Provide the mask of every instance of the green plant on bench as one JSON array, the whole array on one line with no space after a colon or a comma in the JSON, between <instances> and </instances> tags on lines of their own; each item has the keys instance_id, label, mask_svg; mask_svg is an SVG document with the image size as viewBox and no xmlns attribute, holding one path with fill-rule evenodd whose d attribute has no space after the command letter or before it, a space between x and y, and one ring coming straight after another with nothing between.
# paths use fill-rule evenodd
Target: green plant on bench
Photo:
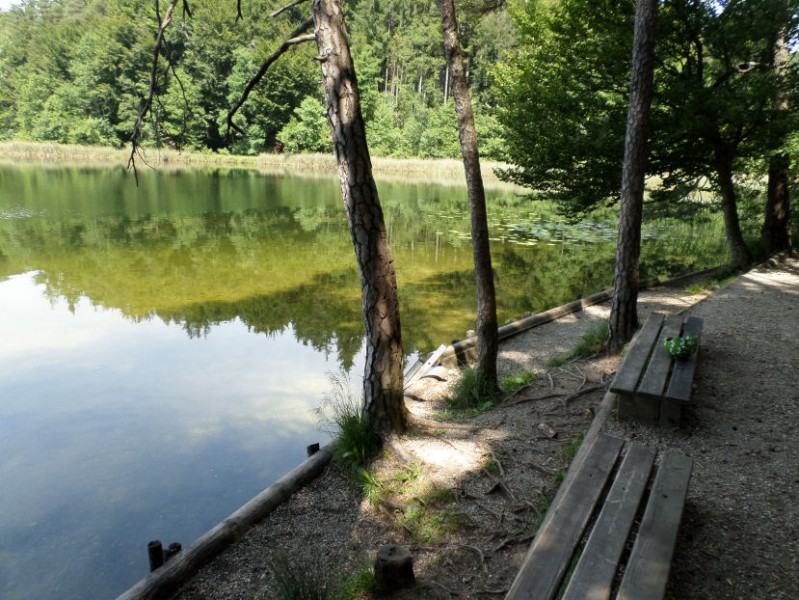
<instances>
[{"instance_id":1,"label":"green plant on bench","mask_svg":"<svg viewBox=\"0 0 799 600\"><path fill-rule=\"evenodd\" d=\"M697 340L693 337L689 335L681 337L668 337L664 339L664 346L671 356L675 358L687 358L695 352L698 346Z\"/></svg>"}]
</instances>

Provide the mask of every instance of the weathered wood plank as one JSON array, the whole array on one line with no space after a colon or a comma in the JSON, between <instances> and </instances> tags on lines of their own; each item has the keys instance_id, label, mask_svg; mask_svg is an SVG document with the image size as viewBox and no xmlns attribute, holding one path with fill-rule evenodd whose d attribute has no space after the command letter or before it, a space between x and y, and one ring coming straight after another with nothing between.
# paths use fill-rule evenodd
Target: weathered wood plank
<instances>
[{"instance_id":1,"label":"weathered wood plank","mask_svg":"<svg viewBox=\"0 0 799 600\"><path fill-rule=\"evenodd\" d=\"M660 335L655 341L651 359L637 392L639 397L659 398L663 396L672 362L672 358L663 345L663 340L668 337L680 336L682 317L677 315L672 315L666 319Z\"/></svg>"},{"instance_id":2,"label":"weathered wood plank","mask_svg":"<svg viewBox=\"0 0 799 600\"><path fill-rule=\"evenodd\" d=\"M575 570L563 596L563 600L608 600L611 596L613 581L617 568L634 520L646 488L656 455L655 450L636 444L630 447L618 472Z\"/></svg>"},{"instance_id":3,"label":"weathered wood plank","mask_svg":"<svg viewBox=\"0 0 799 600\"><path fill-rule=\"evenodd\" d=\"M698 361L699 347L697 351L688 358L675 361L667 392L666 391L665 398L686 402L690 400L694 376ZM692 316L687 319L683 327L682 336L688 335L695 338L700 342L703 323L701 318Z\"/></svg>"},{"instance_id":4,"label":"weathered wood plank","mask_svg":"<svg viewBox=\"0 0 799 600\"><path fill-rule=\"evenodd\" d=\"M601 496L604 487L622 448L623 441L612 437L600 435L575 474L568 489L559 498L558 503L552 506L546 520L537 533L523 565L505 600L550 600L556 597L562 581L577 546Z\"/></svg>"},{"instance_id":5,"label":"weathered wood plank","mask_svg":"<svg viewBox=\"0 0 799 600\"><path fill-rule=\"evenodd\" d=\"M642 328L637 334L631 344L610 388L612 392L623 395L634 395L637 386L641 378L651 352L652 347L658 338L664 318L663 314L654 312L649 315Z\"/></svg>"},{"instance_id":6,"label":"weathered wood plank","mask_svg":"<svg viewBox=\"0 0 799 600\"><path fill-rule=\"evenodd\" d=\"M693 463L691 459L675 451L668 451L664 455L656 476L640 528L617 596L617 600L661 600L664 596L679 527L681 520Z\"/></svg>"}]
</instances>

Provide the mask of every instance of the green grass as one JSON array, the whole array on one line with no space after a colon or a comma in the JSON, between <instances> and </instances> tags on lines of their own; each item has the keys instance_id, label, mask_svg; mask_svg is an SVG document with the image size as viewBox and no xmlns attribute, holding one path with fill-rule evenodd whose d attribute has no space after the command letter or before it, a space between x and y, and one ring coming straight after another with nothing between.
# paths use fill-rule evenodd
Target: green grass
<instances>
[{"instance_id":1,"label":"green grass","mask_svg":"<svg viewBox=\"0 0 799 600\"><path fill-rule=\"evenodd\" d=\"M344 574L341 578L341 583L339 593L340 600L351 600L368 596L375 590L375 580L373 567L370 561L364 561L354 573L350 573Z\"/></svg>"},{"instance_id":2,"label":"green grass","mask_svg":"<svg viewBox=\"0 0 799 600\"><path fill-rule=\"evenodd\" d=\"M521 371L503 379L500 384L500 390L505 394L511 394L519 390L532 384L539 378L538 374L526 371Z\"/></svg>"},{"instance_id":3,"label":"green grass","mask_svg":"<svg viewBox=\"0 0 799 600\"><path fill-rule=\"evenodd\" d=\"M479 371L471 368L464 368L461 372L461 376L456 384L447 400L447 404L450 408L458 410L475 409L485 410L493 406L497 399L497 389L495 381L482 375Z\"/></svg>"},{"instance_id":4,"label":"green grass","mask_svg":"<svg viewBox=\"0 0 799 600\"><path fill-rule=\"evenodd\" d=\"M561 455L568 460L572 460L575 456L585 436L584 432L574 436L566 445L562 447L561 451Z\"/></svg>"},{"instance_id":5,"label":"green grass","mask_svg":"<svg viewBox=\"0 0 799 600\"><path fill-rule=\"evenodd\" d=\"M552 358L547 361L546 366L549 369L562 365L571 360L591 356L598 353L603 349L608 332L608 321L603 320L590 327L571 351Z\"/></svg>"},{"instance_id":6,"label":"green grass","mask_svg":"<svg viewBox=\"0 0 799 600\"><path fill-rule=\"evenodd\" d=\"M322 405L316 410L332 429L331 433L335 439L334 462L340 466L355 471L374 457L380 451L380 441L374 432L363 408L363 403L352 394L346 374L330 374L329 378L331 383L331 391L324 397Z\"/></svg>"},{"instance_id":7,"label":"green grass","mask_svg":"<svg viewBox=\"0 0 799 600\"><path fill-rule=\"evenodd\" d=\"M401 523L411 534L418 543L435 543L441 541L447 534L457 531L460 526L460 521L457 515L446 508L439 509L426 504L417 504L408 506L401 517Z\"/></svg>"},{"instance_id":8,"label":"green grass","mask_svg":"<svg viewBox=\"0 0 799 600\"><path fill-rule=\"evenodd\" d=\"M706 292L713 292L725 286L738 275L737 271L730 267L718 270L709 280L693 283L685 287L685 291L691 295L695 295Z\"/></svg>"},{"instance_id":9,"label":"green grass","mask_svg":"<svg viewBox=\"0 0 799 600\"><path fill-rule=\"evenodd\" d=\"M338 583L322 560L320 553L311 551L301 557L291 554L278 554L267 561L267 567L272 573L279 596L283 600L336 600L340 597Z\"/></svg>"}]
</instances>

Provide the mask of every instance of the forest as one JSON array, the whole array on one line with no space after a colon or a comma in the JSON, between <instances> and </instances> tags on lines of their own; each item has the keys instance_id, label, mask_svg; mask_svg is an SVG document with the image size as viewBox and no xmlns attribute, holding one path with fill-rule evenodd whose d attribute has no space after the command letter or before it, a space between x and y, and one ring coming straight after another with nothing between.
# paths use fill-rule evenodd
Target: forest
<instances>
[{"instance_id":1,"label":"forest","mask_svg":"<svg viewBox=\"0 0 799 600\"><path fill-rule=\"evenodd\" d=\"M760 236L766 253L789 245L790 224L787 197L775 212L768 188L788 190L794 183L797 150L796 73L797 0L667 0L659 3L649 167L651 209L673 214L699 202L717 202L726 217L734 258L740 266L759 251ZM461 0L455 5L482 156L509 164L502 177L529 189L532 196L558 200L563 211L574 216L619 199L631 60L635 0ZM190 0L178 4L155 79L156 99L141 133L141 144L214 153L331 152L314 44L297 44L271 66L234 118L235 130L227 126L227 117L260 66L308 11L308 4L275 0ZM44 141L71 144L125 146L146 97L159 20L167 3L154 0L28 0L0 15L0 140ZM460 156L456 118L437 5L434 0L348 0L343 3L372 156L439 158ZM783 215L777 225L764 223L764 214Z\"/></svg>"}]
</instances>

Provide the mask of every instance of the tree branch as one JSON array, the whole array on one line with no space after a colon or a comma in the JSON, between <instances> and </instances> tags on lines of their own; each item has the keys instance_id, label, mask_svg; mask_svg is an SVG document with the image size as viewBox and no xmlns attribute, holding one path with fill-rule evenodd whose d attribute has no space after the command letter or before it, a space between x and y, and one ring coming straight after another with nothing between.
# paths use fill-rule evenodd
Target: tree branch
<instances>
[{"instance_id":1,"label":"tree branch","mask_svg":"<svg viewBox=\"0 0 799 600\"><path fill-rule=\"evenodd\" d=\"M164 42L165 31L171 23L173 12L177 4L178 0L171 0L164 17L160 24L155 46L150 74L150 80L148 94L147 98L138 116L133 128L131 135L132 147L130 156L127 164L128 168L133 170L136 181L138 185L138 176L136 168L135 159L139 149L138 140L141 134L141 130L142 124L147 113L151 111L157 83L157 72L158 62ZM184 0L184 11L188 8L186 4L186 0Z\"/></svg>"},{"instance_id":2,"label":"tree branch","mask_svg":"<svg viewBox=\"0 0 799 600\"><path fill-rule=\"evenodd\" d=\"M283 12L292 8L307 1L308 0L295 0L289 4L278 9L269 15L270 18L273 18L279 15Z\"/></svg>"},{"instance_id":3,"label":"tree branch","mask_svg":"<svg viewBox=\"0 0 799 600\"><path fill-rule=\"evenodd\" d=\"M230 138L230 130L233 129L242 135L244 133L233 121L234 116L247 100L251 92L264 76L270 66L292 46L303 42L315 40L315 35L302 36L303 33L312 26L314 22L312 17L309 17L299 25L272 55L271 54L261 66L257 74L250 80L236 105L230 110L227 116L227 134Z\"/></svg>"}]
</instances>

